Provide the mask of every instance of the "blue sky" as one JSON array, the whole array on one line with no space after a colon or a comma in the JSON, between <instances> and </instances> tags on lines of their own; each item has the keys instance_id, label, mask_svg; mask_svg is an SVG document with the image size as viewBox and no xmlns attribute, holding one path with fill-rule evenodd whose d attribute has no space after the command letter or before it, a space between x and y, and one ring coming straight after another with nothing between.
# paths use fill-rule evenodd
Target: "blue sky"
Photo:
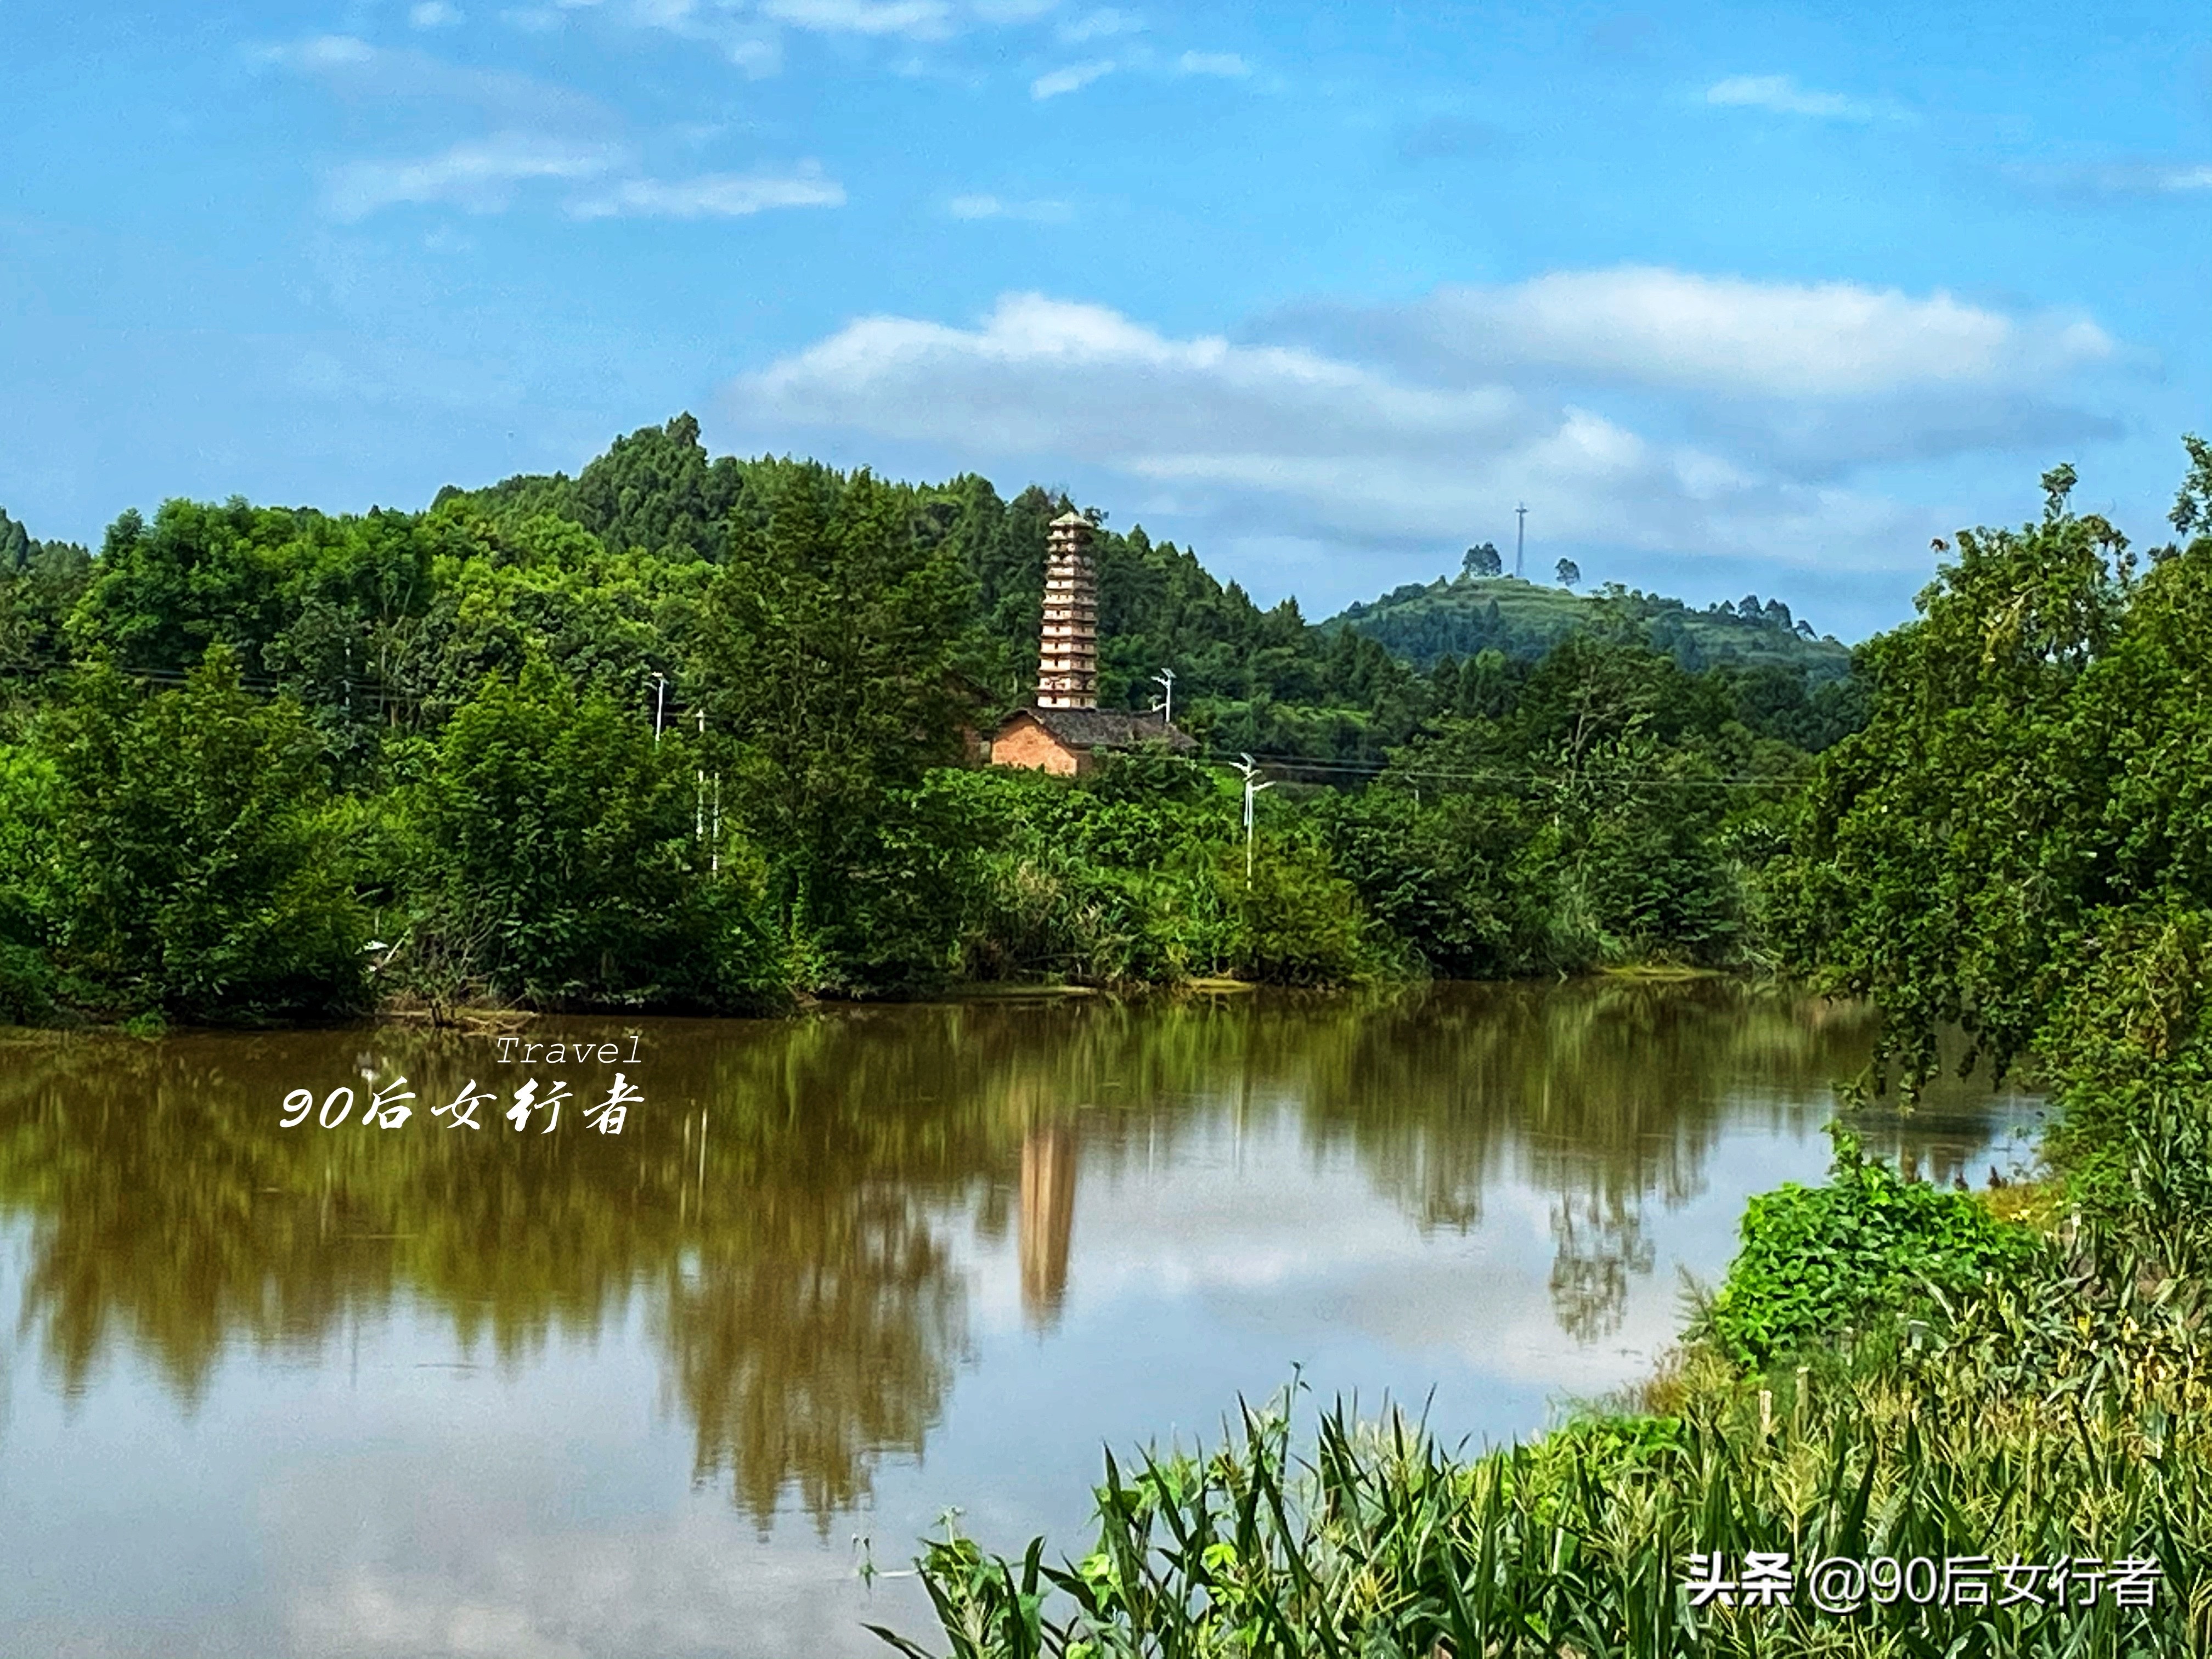
<instances>
[{"instance_id":1,"label":"blue sky","mask_svg":"<svg viewBox=\"0 0 2212 1659\"><path fill-rule=\"evenodd\" d=\"M6 7L0 17L10 101L0 148L0 502L39 533L93 540L119 509L181 494L360 507L422 505L440 485L581 465L614 434L690 408L716 449L804 452L908 477L982 471L1008 492L1041 480L1186 544L1266 600L1295 592L1310 615L1449 568L1474 540L1511 547L1514 505L1528 502L1531 573L1570 554L1585 574L1705 601L1756 589L1847 638L1898 621L1931 568L1930 535L2032 514L2041 468L2075 460L2084 501L2155 541L2179 471L2179 432L2212 428L2212 15L2182 4L1161 8L1006 0L334 0L324 4Z\"/></svg>"}]
</instances>

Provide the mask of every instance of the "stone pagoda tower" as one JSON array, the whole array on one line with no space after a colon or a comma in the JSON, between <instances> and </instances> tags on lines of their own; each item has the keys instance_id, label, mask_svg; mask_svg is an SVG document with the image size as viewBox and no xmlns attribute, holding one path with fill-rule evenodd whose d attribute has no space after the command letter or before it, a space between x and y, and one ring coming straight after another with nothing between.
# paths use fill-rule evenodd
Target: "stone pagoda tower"
<instances>
[{"instance_id":1,"label":"stone pagoda tower","mask_svg":"<svg viewBox=\"0 0 2212 1659\"><path fill-rule=\"evenodd\" d=\"M1089 544L1092 526L1081 514L1069 509L1048 525L1036 706L1041 708L1094 709L1097 707L1097 579Z\"/></svg>"}]
</instances>

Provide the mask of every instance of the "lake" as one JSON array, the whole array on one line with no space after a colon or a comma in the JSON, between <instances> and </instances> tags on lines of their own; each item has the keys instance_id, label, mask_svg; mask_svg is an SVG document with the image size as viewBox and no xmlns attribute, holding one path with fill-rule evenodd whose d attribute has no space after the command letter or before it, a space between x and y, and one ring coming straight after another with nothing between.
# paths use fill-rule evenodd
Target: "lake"
<instances>
[{"instance_id":1,"label":"lake","mask_svg":"<svg viewBox=\"0 0 2212 1659\"><path fill-rule=\"evenodd\" d=\"M821 1011L781 1022L539 1018L501 1051L494 1036L385 1026L283 1034L0 1040L0 1630L4 1654L644 1659L678 1656L888 1654L862 1621L928 1632L912 1578L861 1579L860 1563L899 1569L948 1508L987 1545L1012 1550L1042 1528L1079 1552L1103 1447L1218 1435L1224 1413L1299 1380L1313 1401L1404 1401L1452 1439L1508 1439L1646 1373L1680 1325L1686 1277L1718 1280L1747 1194L1824 1171L1835 1085L1865 1065L1875 1030L1868 1010L1735 982L1609 981L1316 995L1261 993L1152 1000L1047 996ZM2016 1163L2039 1117L2033 1097L1949 1085L1914 1115L1866 1114L1867 1142L1932 1180L1974 1182ZM526 1080L569 1090L556 1127L501 1115ZM403 1073L415 1096L407 1122L364 1127L360 1106ZM618 1134L586 1122L619 1071L639 1093ZM495 1097L473 1130L434 1113L471 1085ZM280 1127L297 1091L316 1104L297 1127Z\"/></svg>"}]
</instances>

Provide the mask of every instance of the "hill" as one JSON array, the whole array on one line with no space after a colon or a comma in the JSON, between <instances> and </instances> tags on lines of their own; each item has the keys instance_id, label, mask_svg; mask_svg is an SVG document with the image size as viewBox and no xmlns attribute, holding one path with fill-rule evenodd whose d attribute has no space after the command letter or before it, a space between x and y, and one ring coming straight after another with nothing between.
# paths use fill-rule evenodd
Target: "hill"
<instances>
[{"instance_id":1,"label":"hill","mask_svg":"<svg viewBox=\"0 0 2212 1659\"><path fill-rule=\"evenodd\" d=\"M1036 486L1004 499L981 477L901 484L787 457L710 456L691 417L682 416L619 438L580 470L441 490L428 511L330 516L311 509L168 502L149 521L133 511L116 520L96 560L77 548L37 543L0 517L0 675L36 676L64 665L82 642L105 642L126 672L179 679L216 641L228 645L252 684L289 690L327 722L334 745L367 763L384 717L437 729L492 674L510 674L532 654L624 708L684 711L714 690L696 668L707 602L737 556L775 534L779 510L931 563L943 590L931 627L955 647L945 668L978 731L1033 696L1047 523L1068 503ZM1498 715L1557 641L1583 633L1630 647L1649 637L1699 682L1670 692L1759 735L1815 750L1856 724L1843 647L1801 640L1778 607L1753 606L1757 617L1689 612L1677 602L1616 592L1595 602L1518 582L1474 578L1405 590L1322 626L1309 623L1291 599L1265 608L1173 543L1101 524L1092 543L1098 567L1101 707L1146 712L1171 671L1177 722L1212 751L1371 769L1443 720Z\"/></svg>"},{"instance_id":2,"label":"hill","mask_svg":"<svg viewBox=\"0 0 2212 1659\"><path fill-rule=\"evenodd\" d=\"M1370 603L1356 603L1317 626L1355 630L1425 672L1446 656L1465 659L1492 648L1517 661L1536 661L1571 634L1594 629L1613 632L1640 624L1652 647L1670 655L1688 672L1721 666L1801 670L1813 681L1840 678L1850 672L1850 650L1832 637L1815 635L1809 624L1794 619L1785 603L1747 594L1743 600L1693 611L1681 601L1612 585L1589 597L1511 577L1464 574L1425 584L1407 584Z\"/></svg>"}]
</instances>

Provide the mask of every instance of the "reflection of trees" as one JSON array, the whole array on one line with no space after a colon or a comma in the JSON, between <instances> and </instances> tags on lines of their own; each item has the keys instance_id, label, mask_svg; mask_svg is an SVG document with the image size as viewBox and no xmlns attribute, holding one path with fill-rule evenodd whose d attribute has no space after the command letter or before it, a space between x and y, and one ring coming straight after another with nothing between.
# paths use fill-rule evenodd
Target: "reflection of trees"
<instances>
[{"instance_id":1,"label":"reflection of trees","mask_svg":"<svg viewBox=\"0 0 2212 1659\"><path fill-rule=\"evenodd\" d=\"M1598 1340L1620 1327L1631 1276L1649 1271L1653 1252L1643 1223L1647 1203L1674 1208L1695 1194L1722 1127L1759 1098L1771 1114L1826 1115L1834 1106L1830 1085L1863 1065L1873 1030L1864 1012L1785 993L1719 981L1675 983L1601 980L1547 986L1439 986L1393 1000L1360 1024L1356 1037L1334 1065L1316 1073L1306 1109L1309 1134L1322 1143L1349 1142L1379 1186L1427 1225L1462 1225L1479 1211L1482 1189L1505 1168L1553 1197L1552 1295L1562 1328L1578 1340Z\"/></svg>"},{"instance_id":2,"label":"reflection of trees","mask_svg":"<svg viewBox=\"0 0 2212 1659\"><path fill-rule=\"evenodd\" d=\"M1607 1338L1619 1329L1624 1319L1630 1278L1650 1271L1654 1257L1653 1244L1644 1233L1641 1205L1565 1194L1554 1203L1552 1221L1556 1252L1548 1285L1561 1328L1575 1340L1586 1343Z\"/></svg>"},{"instance_id":3,"label":"reflection of trees","mask_svg":"<svg viewBox=\"0 0 2212 1659\"><path fill-rule=\"evenodd\" d=\"M872 1459L886 1449L918 1450L964 1343L964 1304L936 1224L897 1178L973 1180L999 1144L978 1111L884 1111L866 1063L844 1074L823 1061L822 1034L804 1025L697 1028L640 1072L648 1094L621 1137L598 1136L571 1119L552 1135L513 1133L492 1112L483 1132L451 1131L422 1115L396 1131L278 1129L276 1104L287 1091L407 1073L422 1109L496 1073L484 1045L404 1032L21 1045L0 1082L0 1210L27 1219L31 1244L21 1319L65 1391L80 1391L105 1349L124 1344L150 1358L187 1404L198 1398L226 1346L244 1343L310 1355L404 1297L445 1314L464 1348L515 1363L557 1331L596 1336L642 1294L667 1356L672 1387L695 1425L701 1471L729 1469L737 1497L764 1525L789 1491L822 1521L866 1492ZM701 1102L710 1126L702 1162L697 1137Z\"/></svg>"},{"instance_id":4,"label":"reflection of trees","mask_svg":"<svg viewBox=\"0 0 2212 1659\"><path fill-rule=\"evenodd\" d=\"M1553 1196L1558 1315L1578 1338L1613 1329L1630 1275L1649 1270L1644 1206L1691 1195L1724 1118L1757 1097L1778 1114L1829 1110L1828 1081L1862 1065L1872 1033L1857 1012L1725 984L1557 986L1433 986L1363 996L1261 995L1127 1004L1101 999L843 1010L782 1022L650 1022L639 1079L647 1091L622 1137L590 1133L573 1113L555 1134L449 1131L426 1114L468 1079L520 1081L481 1038L389 1030L10 1043L0 1054L0 1210L29 1228L22 1325L65 1389L78 1390L106 1351L123 1344L150 1357L181 1399L196 1400L225 1347L245 1343L310 1355L404 1297L443 1314L465 1350L516 1364L557 1334L598 1334L642 1297L673 1397L694 1427L697 1462L763 1524L792 1493L821 1521L863 1496L879 1454L920 1449L966 1345L967 1307L945 1228L968 1214L988 1236L1014 1229L1026 1316L1049 1327L1067 1285L1079 1175L1174 1154L1178 1139L1232 1115L1249 1129L1291 1124L1317 1154L1346 1153L1419 1226L1471 1227L1489 1184L1511 1175ZM394 1132L276 1127L285 1092L361 1083L361 1071L411 1078L417 1118ZM614 1036L606 1024L580 1020L545 1037ZM569 1074L580 1098L605 1083L597 1068Z\"/></svg>"},{"instance_id":5,"label":"reflection of trees","mask_svg":"<svg viewBox=\"0 0 2212 1659\"><path fill-rule=\"evenodd\" d=\"M963 1302L938 1237L907 1200L883 1188L862 1188L838 1194L781 1195L742 1249L718 1241L672 1267L659 1316L678 1395L696 1431L695 1472L702 1478L728 1470L736 1499L766 1531L788 1485L821 1527L863 1497L874 1456L895 1449L917 1455L950 1382L963 1328Z\"/></svg>"},{"instance_id":6,"label":"reflection of trees","mask_svg":"<svg viewBox=\"0 0 2212 1659\"><path fill-rule=\"evenodd\" d=\"M1144 1139L1207 1111L1243 1114L1248 1125L1287 1115L1317 1152L1347 1149L1393 1202L1423 1227L1468 1231L1480 1221L1485 1189L1509 1173L1554 1196L1554 1302L1563 1326L1582 1340L1617 1329L1630 1276L1649 1271L1652 1251L1643 1222L1649 1201L1674 1208L1695 1194L1722 1127L1760 1103L1776 1119L1824 1119L1835 1107L1831 1085L1863 1066L1874 1030L1866 1010L1731 982L1602 980L1559 985L1434 985L1358 996L1272 996L1151 1008L1125 1030L1103 1018L1090 1022L1091 1041L1127 1051L1103 1068L1132 1081L1121 1100L1143 1109L1085 1133L1093 1153L1127 1160Z\"/></svg>"}]
</instances>

